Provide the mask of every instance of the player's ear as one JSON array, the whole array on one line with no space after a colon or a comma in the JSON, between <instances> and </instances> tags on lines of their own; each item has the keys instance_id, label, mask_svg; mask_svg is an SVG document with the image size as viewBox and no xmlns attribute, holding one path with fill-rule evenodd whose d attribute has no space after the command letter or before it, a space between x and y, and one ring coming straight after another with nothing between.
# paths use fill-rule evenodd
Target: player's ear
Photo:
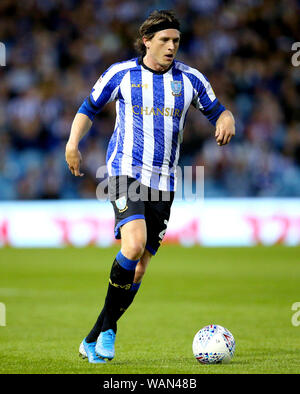
<instances>
[{"instance_id":1,"label":"player's ear","mask_svg":"<svg viewBox=\"0 0 300 394\"><path fill-rule=\"evenodd\" d=\"M150 40L143 36L142 39L144 46L145 44L146 49L149 49L150 45Z\"/></svg>"}]
</instances>

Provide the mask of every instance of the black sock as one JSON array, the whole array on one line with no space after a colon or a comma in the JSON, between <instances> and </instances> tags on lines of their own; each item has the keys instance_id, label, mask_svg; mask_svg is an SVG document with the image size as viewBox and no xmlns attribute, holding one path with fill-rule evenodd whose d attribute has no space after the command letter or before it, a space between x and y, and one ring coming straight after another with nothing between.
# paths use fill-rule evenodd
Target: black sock
<instances>
[{"instance_id":1,"label":"black sock","mask_svg":"<svg viewBox=\"0 0 300 394\"><path fill-rule=\"evenodd\" d=\"M117 321L133 301L136 291L130 291L135 272L135 267L139 260L129 260L119 252L112 266L107 293L104 306L94 326L86 338L87 343L96 341L101 331L105 331L109 329L113 329L115 333L117 330Z\"/></svg>"},{"instance_id":2,"label":"black sock","mask_svg":"<svg viewBox=\"0 0 300 394\"><path fill-rule=\"evenodd\" d=\"M96 342L99 335L101 331L102 325L104 320L105 312L105 306L104 306L94 326L88 335L87 334L86 341L87 343Z\"/></svg>"},{"instance_id":3,"label":"black sock","mask_svg":"<svg viewBox=\"0 0 300 394\"><path fill-rule=\"evenodd\" d=\"M115 320L118 321L120 318L125 312L129 307L133 301L137 293L141 283L137 284L133 283L133 285L132 286L123 299L119 311L115 316ZM105 309L105 304L94 326L86 338L86 343L96 342L97 339L102 329L103 321L104 323Z\"/></svg>"},{"instance_id":4,"label":"black sock","mask_svg":"<svg viewBox=\"0 0 300 394\"><path fill-rule=\"evenodd\" d=\"M137 293L141 283L135 284L137 283L133 283L130 289L124 298L120 310L119 308L119 312L116 316L116 320L119 320L120 318L129 307L133 301Z\"/></svg>"},{"instance_id":5,"label":"black sock","mask_svg":"<svg viewBox=\"0 0 300 394\"><path fill-rule=\"evenodd\" d=\"M128 297L129 292L134 278L135 270L128 270L122 267L116 259L112 267L111 274L107 294L105 304L105 314L101 332L109 329L113 329L116 334L117 329L117 325L116 323L120 312L123 308L123 303Z\"/></svg>"}]
</instances>

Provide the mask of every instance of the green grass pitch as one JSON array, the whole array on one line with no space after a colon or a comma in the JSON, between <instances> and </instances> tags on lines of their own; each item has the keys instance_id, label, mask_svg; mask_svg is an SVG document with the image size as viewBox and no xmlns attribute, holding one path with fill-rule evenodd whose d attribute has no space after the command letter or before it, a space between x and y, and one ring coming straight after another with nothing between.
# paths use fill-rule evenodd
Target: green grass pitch
<instances>
[{"instance_id":1,"label":"green grass pitch","mask_svg":"<svg viewBox=\"0 0 300 394\"><path fill-rule=\"evenodd\" d=\"M139 292L134 302L118 324L115 359L107 364L93 365L78 357L79 344L92 326L101 309L106 292L108 277L113 258L118 250L117 246L112 248L16 249L5 248L0 250L0 301L6 305L6 326L0 326L0 373L45 374L49 373L160 374L227 374L236 373L283 374L300 372L300 326L292 325L292 304L300 301L300 251L299 247L209 248L185 248L178 246L164 245L152 260ZM200 365L193 357L191 348L194 334L202 327L212 323L223 325L232 332L236 340L236 354L229 365Z\"/></svg>"}]
</instances>

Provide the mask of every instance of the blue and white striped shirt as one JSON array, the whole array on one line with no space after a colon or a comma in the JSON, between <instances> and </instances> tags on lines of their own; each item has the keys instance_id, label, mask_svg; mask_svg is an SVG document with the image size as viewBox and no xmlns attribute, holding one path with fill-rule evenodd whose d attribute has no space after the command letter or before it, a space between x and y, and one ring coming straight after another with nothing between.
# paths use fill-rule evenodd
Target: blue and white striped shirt
<instances>
[{"instance_id":1,"label":"blue and white striped shirt","mask_svg":"<svg viewBox=\"0 0 300 394\"><path fill-rule=\"evenodd\" d=\"M185 122L189 106L192 104L204 114L214 126L219 116L225 109L216 97L209 82L204 75L197 70L175 60L170 68L164 72L156 72L145 66L141 60L135 58L130 60L114 64L104 72L94 86L91 93L85 100L77 112L87 115L93 121L95 115L109 102L116 101L116 119L114 131L109 142L106 159L108 175L126 175L139 179L142 184L159 190L170 191L176 191L176 170Z\"/></svg>"}]
</instances>

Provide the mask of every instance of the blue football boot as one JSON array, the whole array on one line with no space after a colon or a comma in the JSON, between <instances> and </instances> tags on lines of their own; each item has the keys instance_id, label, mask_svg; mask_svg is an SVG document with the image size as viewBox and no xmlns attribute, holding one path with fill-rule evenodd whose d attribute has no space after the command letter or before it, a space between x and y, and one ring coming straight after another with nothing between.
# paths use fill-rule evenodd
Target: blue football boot
<instances>
[{"instance_id":1,"label":"blue football boot","mask_svg":"<svg viewBox=\"0 0 300 394\"><path fill-rule=\"evenodd\" d=\"M86 339L84 339L81 343L79 349L79 357L80 355L83 359L88 358L88 362L96 364L97 363L106 363L106 361L102 358L98 357L95 352L95 350L96 342L88 343L87 344Z\"/></svg>"},{"instance_id":2,"label":"blue football boot","mask_svg":"<svg viewBox=\"0 0 300 394\"><path fill-rule=\"evenodd\" d=\"M111 360L114 358L115 354L115 340L116 336L115 332L111 329L108 330L100 333L99 337L98 337L95 349L96 355L103 358L108 358L106 359Z\"/></svg>"}]
</instances>

